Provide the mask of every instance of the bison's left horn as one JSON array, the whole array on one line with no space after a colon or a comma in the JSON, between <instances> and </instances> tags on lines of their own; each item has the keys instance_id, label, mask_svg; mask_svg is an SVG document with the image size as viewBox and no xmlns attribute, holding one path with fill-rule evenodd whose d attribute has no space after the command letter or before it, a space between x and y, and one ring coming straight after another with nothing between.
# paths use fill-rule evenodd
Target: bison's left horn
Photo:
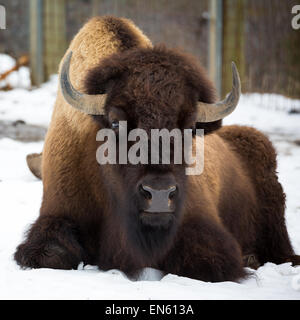
<instances>
[{"instance_id":1,"label":"bison's left horn","mask_svg":"<svg viewBox=\"0 0 300 320\"><path fill-rule=\"evenodd\" d=\"M234 62L232 62L232 67L233 81L232 90L227 97L223 100L219 102L213 104L209 104L200 102L198 102L197 109L198 114L197 117L197 122L211 122L223 119L228 115L233 112L237 105L240 97L241 91L241 87L239 74L236 66Z\"/></svg>"},{"instance_id":2,"label":"bison's left horn","mask_svg":"<svg viewBox=\"0 0 300 320\"><path fill-rule=\"evenodd\" d=\"M70 63L72 55L72 50L67 56L63 62L60 77L60 83L63 95L66 101L73 107L87 114L94 115L104 115L104 107L106 99L106 94L93 95L89 95L81 93L75 89L70 81L69 73Z\"/></svg>"}]
</instances>

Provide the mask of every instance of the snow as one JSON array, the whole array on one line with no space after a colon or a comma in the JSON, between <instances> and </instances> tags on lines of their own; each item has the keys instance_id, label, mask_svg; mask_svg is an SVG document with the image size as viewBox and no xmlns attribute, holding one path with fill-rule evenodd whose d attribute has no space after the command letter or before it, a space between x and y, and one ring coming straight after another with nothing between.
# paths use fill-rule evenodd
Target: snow
<instances>
[{"instance_id":1,"label":"snow","mask_svg":"<svg viewBox=\"0 0 300 320\"><path fill-rule=\"evenodd\" d=\"M130 280L119 270L101 271L96 267L79 265L77 270L68 271L47 269L23 270L18 267L12 257L16 247L23 240L24 232L38 216L42 195L42 183L31 174L27 167L25 159L27 154L41 151L44 142L25 143L2 137L0 141L0 210L1 214L0 235L0 299L186 299L190 300L197 299L300 299L300 267L293 267L288 263L278 265L267 263L256 271L252 270L252 275L239 283L229 282L214 283L204 282L171 274L163 276L160 271L148 268L144 270L138 281ZM267 95L251 94L243 95L236 111L225 120L225 124L240 124L253 126L267 133L274 143L279 155L279 177L287 195L286 220L289 234L296 252L300 255L300 202L299 198L300 164L300 144L296 145L300 140L300 115L287 113L293 108L300 108L300 100L292 100L276 95ZM47 126L49 123L57 89L57 76L53 76L50 81L39 88L30 91L18 88L7 92L0 92L0 119L9 121L22 120L29 124Z\"/></svg>"},{"instance_id":2,"label":"snow","mask_svg":"<svg viewBox=\"0 0 300 320\"><path fill-rule=\"evenodd\" d=\"M4 87L5 85L9 85L13 88L24 88L28 89L31 87L30 74L29 68L27 67L21 66L18 71L14 71L10 74L9 74L5 80L0 81L0 88ZM5 54L0 54L0 75L14 67L16 64L16 60L10 56Z\"/></svg>"},{"instance_id":3,"label":"snow","mask_svg":"<svg viewBox=\"0 0 300 320\"><path fill-rule=\"evenodd\" d=\"M47 127L49 124L51 119L51 115L56 97L57 87L57 76L52 76L49 82L45 83L39 88L30 91L22 88L18 88L10 91L0 91L0 120L9 120L13 121L18 120L23 120L29 124L35 125L39 125Z\"/></svg>"},{"instance_id":4,"label":"snow","mask_svg":"<svg viewBox=\"0 0 300 320\"><path fill-rule=\"evenodd\" d=\"M5 72L14 67L16 63L15 59L10 56L6 54L0 54L0 74L1 74Z\"/></svg>"}]
</instances>

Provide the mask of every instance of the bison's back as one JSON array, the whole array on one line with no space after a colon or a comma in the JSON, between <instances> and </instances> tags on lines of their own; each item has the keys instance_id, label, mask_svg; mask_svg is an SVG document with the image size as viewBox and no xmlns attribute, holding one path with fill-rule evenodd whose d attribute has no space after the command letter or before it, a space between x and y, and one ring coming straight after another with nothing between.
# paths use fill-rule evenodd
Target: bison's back
<instances>
[{"instance_id":1,"label":"bison's back","mask_svg":"<svg viewBox=\"0 0 300 320\"><path fill-rule=\"evenodd\" d=\"M239 155L247 164L248 169L250 170L253 177L259 178L260 175L265 173L266 170L275 171L277 166L276 159L276 153L274 148L272 144L268 138L261 132L254 128L245 126L232 125L230 126L225 126L216 132L218 135L230 143L230 144Z\"/></svg>"},{"instance_id":2,"label":"bison's back","mask_svg":"<svg viewBox=\"0 0 300 320\"><path fill-rule=\"evenodd\" d=\"M282 219L280 212L284 212L285 202L285 195L281 185L278 181L276 170L277 165L276 156L276 152L270 140L262 133L254 128L243 126L231 125L233 126L224 126L216 133L229 144L232 149L239 157L244 167L251 180L250 182L254 189L256 198L259 208L254 217L256 236L256 242L257 246L263 246L262 244L258 244L261 240L257 233L261 235L267 233L267 226L274 226L274 220L279 219L275 224L279 224ZM245 234L249 235L249 231L245 230Z\"/></svg>"}]
</instances>

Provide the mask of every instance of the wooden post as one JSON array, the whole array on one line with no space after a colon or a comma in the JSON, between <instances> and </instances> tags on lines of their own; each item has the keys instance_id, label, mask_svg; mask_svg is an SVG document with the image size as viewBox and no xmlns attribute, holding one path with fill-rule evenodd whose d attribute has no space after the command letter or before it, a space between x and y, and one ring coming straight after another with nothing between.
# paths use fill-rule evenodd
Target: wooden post
<instances>
[{"instance_id":1,"label":"wooden post","mask_svg":"<svg viewBox=\"0 0 300 320\"><path fill-rule=\"evenodd\" d=\"M210 0L210 14L209 37L209 74L211 79L214 83L216 87L218 94L221 95L222 89L222 31L223 17L222 13L223 5L222 0Z\"/></svg>"},{"instance_id":2,"label":"wooden post","mask_svg":"<svg viewBox=\"0 0 300 320\"><path fill-rule=\"evenodd\" d=\"M44 8L45 23L44 24L44 38L45 50L44 54L45 64L45 75L47 80L50 75L58 72L58 66L61 59L66 49L67 42L66 39L66 27L65 23L66 17L66 0L44 0L45 7Z\"/></svg>"},{"instance_id":3,"label":"wooden post","mask_svg":"<svg viewBox=\"0 0 300 320\"><path fill-rule=\"evenodd\" d=\"M6 29L6 10L4 6L0 5L0 30L2 29Z\"/></svg>"},{"instance_id":4,"label":"wooden post","mask_svg":"<svg viewBox=\"0 0 300 320\"><path fill-rule=\"evenodd\" d=\"M232 81L231 62L234 61L238 68L242 83L245 76L245 56L244 52L245 20L245 0L223 0L223 50L222 73L222 94L223 96L228 93L231 89L232 85Z\"/></svg>"},{"instance_id":5,"label":"wooden post","mask_svg":"<svg viewBox=\"0 0 300 320\"><path fill-rule=\"evenodd\" d=\"M43 5L42 7L43 1L41 0L30 0L30 60L31 78L32 84L37 86L41 85L44 81L43 55Z\"/></svg>"}]
</instances>

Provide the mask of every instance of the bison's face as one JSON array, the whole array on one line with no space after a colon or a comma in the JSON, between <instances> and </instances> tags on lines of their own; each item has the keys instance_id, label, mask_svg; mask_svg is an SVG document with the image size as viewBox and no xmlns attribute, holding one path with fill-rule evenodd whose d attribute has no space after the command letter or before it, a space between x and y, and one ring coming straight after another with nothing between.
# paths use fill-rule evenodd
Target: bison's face
<instances>
[{"instance_id":1,"label":"bison's face","mask_svg":"<svg viewBox=\"0 0 300 320\"><path fill-rule=\"evenodd\" d=\"M90 114L99 125L99 129L108 128L114 130L117 137L116 155L117 164L100 165L101 175L112 205L113 211L124 224L128 240L133 244L137 245L145 255L150 257L157 252L157 247L162 252L167 249L171 239L174 235L182 217L184 209L184 200L187 192L186 187L185 163L175 164L173 154L176 144L180 143L178 139L171 141L170 156L170 164L162 164L160 155L158 165L150 162L152 150L151 137L151 129L166 129L170 132L174 129L180 130L184 137L183 130L194 128L197 121L214 125L235 108L236 96L232 93L230 101L223 101L217 105L213 104L214 100L214 88L205 75L204 71L195 63L191 57L160 47L152 49L136 49L117 54L101 61L99 66L89 72L86 79L86 95L77 92L70 83L68 77L68 68L69 60L64 64L61 77L62 90L66 100L76 108ZM149 139L143 142L148 145L148 164L124 164L120 163L120 147L132 129L143 129L147 134ZM126 137L120 127L120 121L127 124L127 132ZM129 150L134 142L128 141L126 150ZM239 82L237 74L235 81Z\"/></svg>"},{"instance_id":2,"label":"bison's face","mask_svg":"<svg viewBox=\"0 0 300 320\"><path fill-rule=\"evenodd\" d=\"M112 98L108 109L107 116L94 118L99 124L99 128L112 128L117 139L110 141L114 144L116 141L116 164L109 164L104 167L100 165L100 169L106 177L105 184L109 193L115 200L116 207L114 211L121 209L121 217L133 219L142 226L167 230L173 228L181 213L182 204L182 200L184 196L184 186L186 178L185 171L185 164L174 164L174 152L175 144L183 143L183 139L179 140L170 139L170 164L164 164L162 157L163 150L161 141L158 149L159 153L158 164L151 163L151 159L154 152L151 142L151 133L152 129L167 129L159 125L162 121L169 121L168 130L179 127L176 120L174 123L170 120L172 116L167 114L157 116L157 120L152 119L152 123L144 124L143 120L147 120L144 116L134 115L134 109L127 108L115 103L120 100ZM146 144L146 163L132 163L129 158L131 150L139 139L138 137L135 141L130 141L130 135L134 129L142 129L145 134L146 138L142 143ZM125 155L127 164L122 163L120 149L127 143ZM126 124L126 131L119 126ZM141 150L137 150L137 155L140 156ZM127 208L128 214L124 214ZM132 224L131 220L128 224Z\"/></svg>"}]
</instances>

